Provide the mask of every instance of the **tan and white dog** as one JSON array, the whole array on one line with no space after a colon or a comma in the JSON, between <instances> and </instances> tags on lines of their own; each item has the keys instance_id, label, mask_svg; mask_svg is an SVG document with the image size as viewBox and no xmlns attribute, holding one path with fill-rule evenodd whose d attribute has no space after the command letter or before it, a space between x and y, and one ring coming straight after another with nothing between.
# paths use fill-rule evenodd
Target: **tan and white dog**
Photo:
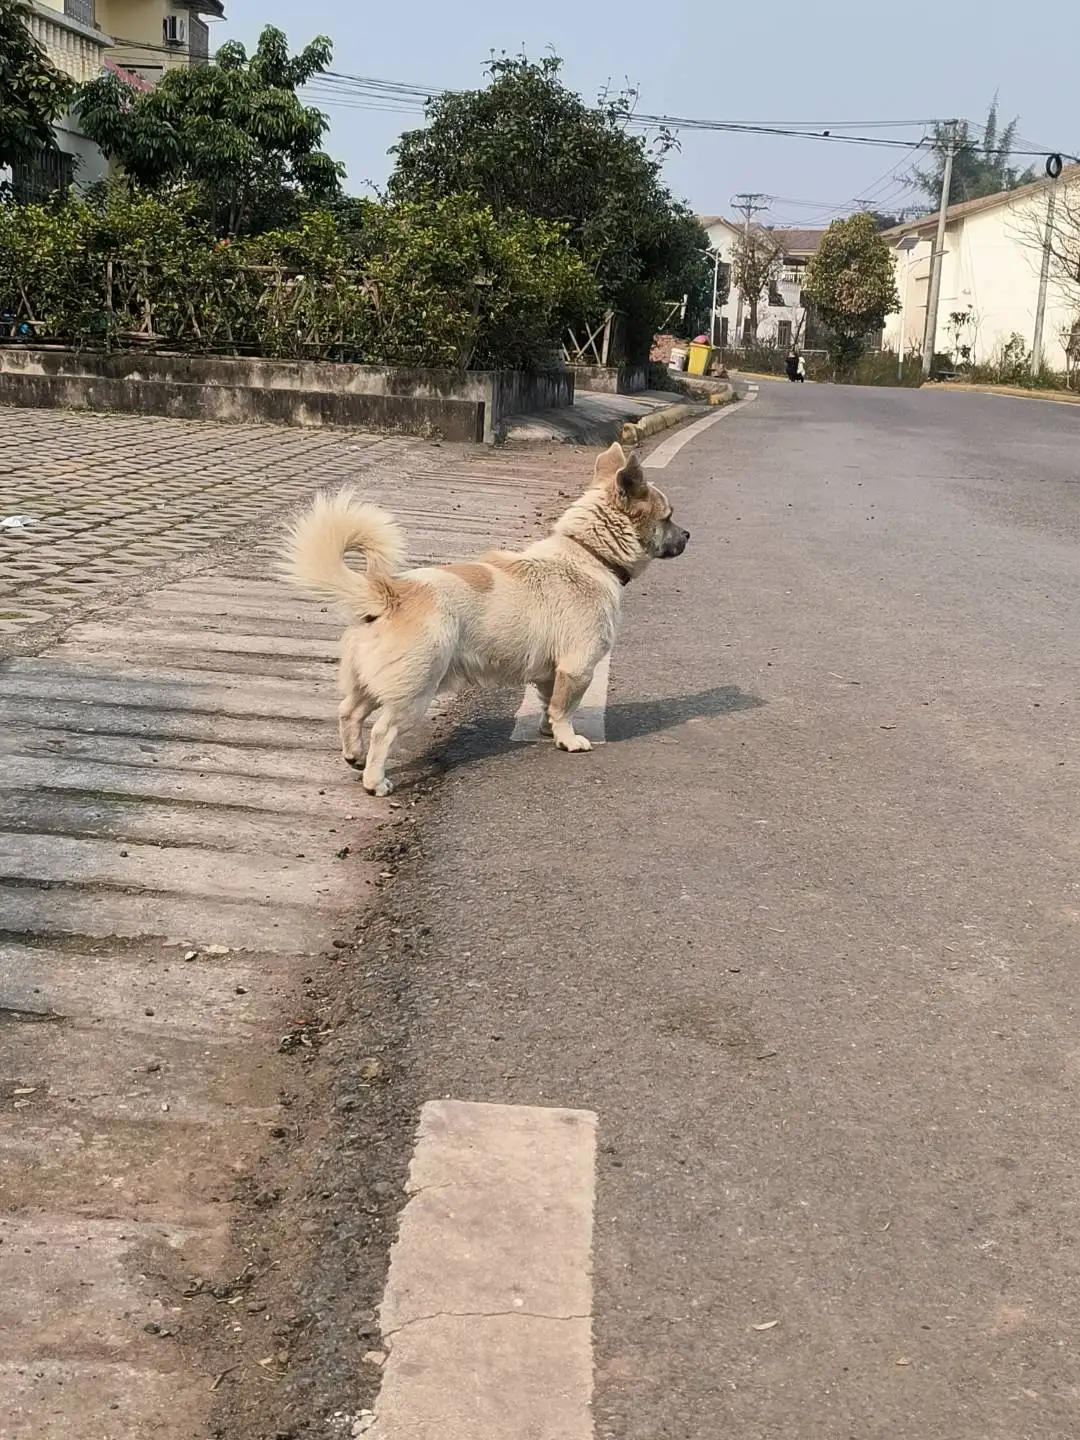
<instances>
[{"instance_id":1,"label":"tan and white dog","mask_svg":"<svg viewBox=\"0 0 1080 1440\"><path fill-rule=\"evenodd\" d=\"M289 529L285 573L293 584L346 605L354 617L343 638L339 719L344 759L359 765L364 721L375 716L362 779L367 791L383 797L394 788L384 773L389 752L400 733L420 722L436 696L471 685L536 685L546 709L544 729L564 751L588 751L591 743L573 730L572 715L589 685L595 666L614 644L623 588L653 560L682 555L690 535L673 522L668 498L648 482L639 461L614 444L599 456L590 488L559 518L551 534L519 552L493 552L471 562L404 570L404 536L398 524L380 507L359 501L351 490L319 496ZM349 550L364 552L366 571L353 571L344 561Z\"/></svg>"}]
</instances>

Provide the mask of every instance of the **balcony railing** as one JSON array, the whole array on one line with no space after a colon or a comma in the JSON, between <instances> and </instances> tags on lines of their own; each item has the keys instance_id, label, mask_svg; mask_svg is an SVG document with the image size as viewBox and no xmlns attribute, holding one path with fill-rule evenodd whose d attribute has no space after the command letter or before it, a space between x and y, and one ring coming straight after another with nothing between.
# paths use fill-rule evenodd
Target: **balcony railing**
<instances>
[{"instance_id":1,"label":"balcony railing","mask_svg":"<svg viewBox=\"0 0 1080 1440\"><path fill-rule=\"evenodd\" d=\"M84 82L95 78L102 72L105 52L113 43L110 38L100 32L86 33L81 27L81 22L58 11L47 10L42 7L26 10L25 22L31 33L45 49L50 59L57 68L77 82Z\"/></svg>"},{"instance_id":2,"label":"balcony railing","mask_svg":"<svg viewBox=\"0 0 1080 1440\"><path fill-rule=\"evenodd\" d=\"M65 15L90 29L94 28L95 20L95 0L64 0L64 11Z\"/></svg>"}]
</instances>

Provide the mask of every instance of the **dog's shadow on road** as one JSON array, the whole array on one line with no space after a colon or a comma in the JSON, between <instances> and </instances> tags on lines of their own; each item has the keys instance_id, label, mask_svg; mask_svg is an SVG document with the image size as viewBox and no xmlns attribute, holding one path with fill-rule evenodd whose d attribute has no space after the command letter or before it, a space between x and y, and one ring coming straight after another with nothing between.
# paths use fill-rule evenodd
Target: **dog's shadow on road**
<instances>
[{"instance_id":1,"label":"dog's shadow on road","mask_svg":"<svg viewBox=\"0 0 1080 1440\"><path fill-rule=\"evenodd\" d=\"M688 723L723 717L760 708L768 702L733 685L725 685L687 694L636 701L619 701L606 706L605 731L608 743L615 744L645 738ZM518 750L508 739L505 712L488 711L481 700L478 710L455 725L452 721L446 732L435 740L431 747L407 760L404 767L412 781L419 772L431 776L449 773L463 766Z\"/></svg>"},{"instance_id":2,"label":"dog's shadow on road","mask_svg":"<svg viewBox=\"0 0 1080 1440\"><path fill-rule=\"evenodd\" d=\"M605 726L608 743L615 743L640 738L674 728L685 723L725 716L762 707L766 702L757 696L746 692L733 685L723 685L685 695L663 697L640 701L620 701L607 705Z\"/></svg>"}]
</instances>

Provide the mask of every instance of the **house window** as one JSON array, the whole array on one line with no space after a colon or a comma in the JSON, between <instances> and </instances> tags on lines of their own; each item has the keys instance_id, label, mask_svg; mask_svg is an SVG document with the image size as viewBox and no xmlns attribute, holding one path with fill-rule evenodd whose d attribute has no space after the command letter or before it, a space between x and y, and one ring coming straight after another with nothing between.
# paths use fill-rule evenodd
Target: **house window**
<instances>
[{"instance_id":1,"label":"house window","mask_svg":"<svg viewBox=\"0 0 1080 1440\"><path fill-rule=\"evenodd\" d=\"M727 316L721 317L720 340L720 345L722 349L727 347L729 339L729 320Z\"/></svg>"},{"instance_id":2,"label":"house window","mask_svg":"<svg viewBox=\"0 0 1080 1440\"><path fill-rule=\"evenodd\" d=\"M786 350L790 348L792 339L792 321L784 320L779 322L777 326L777 345L782 349Z\"/></svg>"},{"instance_id":3,"label":"house window","mask_svg":"<svg viewBox=\"0 0 1080 1440\"><path fill-rule=\"evenodd\" d=\"M744 318L743 329L742 342L745 347L752 343L752 327L750 317Z\"/></svg>"}]
</instances>

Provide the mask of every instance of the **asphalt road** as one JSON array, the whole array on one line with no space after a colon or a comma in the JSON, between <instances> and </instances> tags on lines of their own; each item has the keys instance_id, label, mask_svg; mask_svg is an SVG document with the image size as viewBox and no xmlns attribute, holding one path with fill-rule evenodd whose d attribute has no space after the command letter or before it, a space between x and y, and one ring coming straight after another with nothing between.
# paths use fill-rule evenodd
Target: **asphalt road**
<instances>
[{"instance_id":1,"label":"asphalt road","mask_svg":"<svg viewBox=\"0 0 1080 1440\"><path fill-rule=\"evenodd\" d=\"M693 538L684 559L654 568L631 593L612 669L607 746L588 756L507 743L515 697L502 697L452 741L441 799L404 900L432 936L412 975L410 1061L418 1094L596 1110L601 1148L595 1254L598 1435L608 1440L894 1440L1019 1440L1080 1432L1080 1199L1077 810L1080 595L1080 410L995 397L778 385L683 449L662 478Z\"/></svg>"}]
</instances>

